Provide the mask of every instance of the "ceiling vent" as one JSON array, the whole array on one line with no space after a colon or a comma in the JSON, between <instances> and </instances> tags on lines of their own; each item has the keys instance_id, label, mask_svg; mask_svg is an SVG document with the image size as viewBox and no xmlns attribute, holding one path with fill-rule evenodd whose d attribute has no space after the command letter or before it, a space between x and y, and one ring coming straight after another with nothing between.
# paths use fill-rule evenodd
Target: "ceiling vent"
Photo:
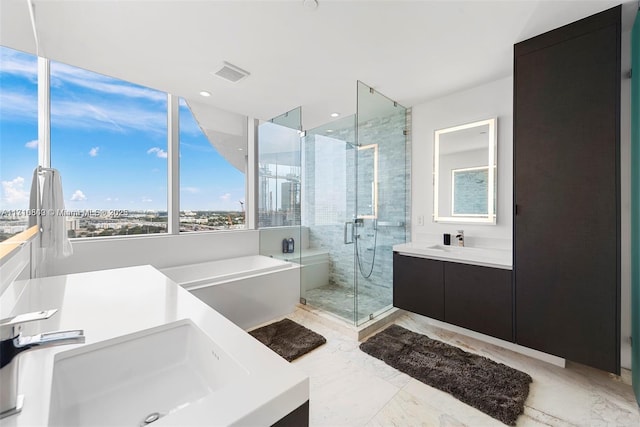
<instances>
[{"instance_id":1,"label":"ceiling vent","mask_svg":"<svg viewBox=\"0 0 640 427\"><path fill-rule=\"evenodd\" d=\"M250 75L250 73L232 64L223 61L222 67L217 71L212 73L218 76L231 82L235 83L245 78Z\"/></svg>"}]
</instances>

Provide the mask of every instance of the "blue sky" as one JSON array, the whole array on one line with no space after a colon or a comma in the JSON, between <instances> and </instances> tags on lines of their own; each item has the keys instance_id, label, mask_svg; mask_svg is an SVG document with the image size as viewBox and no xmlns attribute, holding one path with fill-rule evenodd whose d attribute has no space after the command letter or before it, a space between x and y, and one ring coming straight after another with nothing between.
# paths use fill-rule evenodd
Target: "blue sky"
<instances>
[{"instance_id":1,"label":"blue sky","mask_svg":"<svg viewBox=\"0 0 640 427\"><path fill-rule=\"evenodd\" d=\"M166 94L105 76L51 61L51 164L61 172L66 209L101 209L166 210L167 167ZM0 209L26 208L33 170L37 163L37 61L33 56L0 46L0 178L1 184ZM220 156L202 132L185 102L181 100L180 115L181 210L240 210L240 200L244 201L244 175Z\"/></svg>"}]
</instances>

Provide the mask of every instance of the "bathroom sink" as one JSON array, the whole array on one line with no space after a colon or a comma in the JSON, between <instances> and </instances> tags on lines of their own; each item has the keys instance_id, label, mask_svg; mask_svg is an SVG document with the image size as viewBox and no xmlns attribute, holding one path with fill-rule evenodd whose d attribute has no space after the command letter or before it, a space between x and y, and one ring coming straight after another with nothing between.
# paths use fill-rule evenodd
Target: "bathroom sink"
<instances>
[{"instance_id":1,"label":"bathroom sink","mask_svg":"<svg viewBox=\"0 0 640 427\"><path fill-rule=\"evenodd\" d=\"M186 319L56 354L53 369L49 419L49 426L137 426L149 424L167 417L166 422L180 425L178 413L181 409L229 386L239 377L248 376L247 371L228 355L190 320ZM169 417L175 418L171 423Z\"/></svg>"},{"instance_id":2,"label":"bathroom sink","mask_svg":"<svg viewBox=\"0 0 640 427\"><path fill-rule=\"evenodd\" d=\"M450 251L450 247L443 246L443 245L436 244L434 245L427 246L427 249L441 251L446 252Z\"/></svg>"}]
</instances>

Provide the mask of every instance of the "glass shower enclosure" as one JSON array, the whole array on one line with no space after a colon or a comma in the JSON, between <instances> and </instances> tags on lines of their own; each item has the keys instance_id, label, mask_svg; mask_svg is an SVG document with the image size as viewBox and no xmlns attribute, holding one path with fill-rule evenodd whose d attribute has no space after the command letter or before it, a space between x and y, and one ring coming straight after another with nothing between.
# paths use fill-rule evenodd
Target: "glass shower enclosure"
<instances>
[{"instance_id":1,"label":"glass shower enclosure","mask_svg":"<svg viewBox=\"0 0 640 427\"><path fill-rule=\"evenodd\" d=\"M301 226L308 234L308 244L301 249L300 263L317 266L315 268L301 268L301 301L305 304L318 308L358 326L392 308L393 286L392 245L406 242L406 109L363 83L357 82L357 113L307 131L301 146L301 179L302 191ZM319 274L318 265L326 264L326 274Z\"/></svg>"},{"instance_id":2,"label":"glass shower enclosure","mask_svg":"<svg viewBox=\"0 0 640 427\"><path fill-rule=\"evenodd\" d=\"M359 325L392 308L393 284L392 245L406 242L407 169L406 164L406 109L363 83L357 81L357 100L356 113L304 132L302 125L302 108L297 108L261 124L258 128L258 224L260 230L260 253L300 264L301 303L334 315L353 325ZM286 252L284 245L289 238L295 241L292 251Z\"/></svg>"}]
</instances>

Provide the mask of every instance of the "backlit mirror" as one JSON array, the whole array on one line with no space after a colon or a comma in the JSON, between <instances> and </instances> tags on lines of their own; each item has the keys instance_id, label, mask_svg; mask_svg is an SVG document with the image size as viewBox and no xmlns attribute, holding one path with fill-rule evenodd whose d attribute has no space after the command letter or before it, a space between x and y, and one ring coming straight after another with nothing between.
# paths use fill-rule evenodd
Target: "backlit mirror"
<instances>
[{"instance_id":1,"label":"backlit mirror","mask_svg":"<svg viewBox=\"0 0 640 427\"><path fill-rule=\"evenodd\" d=\"M496 224L496 179L497 119L493 118L435 131L434 142L434 212L433 217L435 222L480 223Z\"/></svg>"}]
</instances>

